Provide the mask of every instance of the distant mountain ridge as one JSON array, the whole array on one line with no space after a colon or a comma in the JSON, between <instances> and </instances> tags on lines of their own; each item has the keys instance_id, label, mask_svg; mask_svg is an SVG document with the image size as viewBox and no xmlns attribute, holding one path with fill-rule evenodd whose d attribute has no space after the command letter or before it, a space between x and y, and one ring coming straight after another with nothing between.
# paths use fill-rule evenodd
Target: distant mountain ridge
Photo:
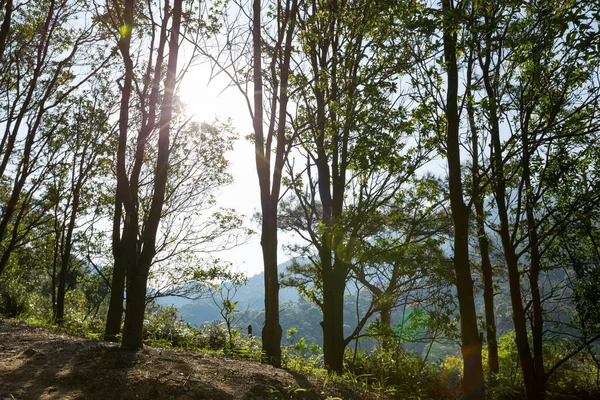
<instances>
[{"instance_id":1,"label":"distant mountain ridge","mask_svg":"<svg viewBox=\"0 0 600 400\"><path fill-rule=\"evenodd\" d=\"M193 325L198 326L221 318L218 308L210 297L192 301L193 300L170 296L157 299L157 303L163 306L172 305L177 308L185 321ZM236 309L241 312L248 310L264 310L264 271L248 278L245 286L240 287L231 299L238 302ZM280 304L288 302L296 303L300 298L295 288L281 287L279 293ZM292 259L278 265L278 269L280 273L285 272L292 263ZM219 301L220 297L215 300Z\"/></svg>"}]
</instances>

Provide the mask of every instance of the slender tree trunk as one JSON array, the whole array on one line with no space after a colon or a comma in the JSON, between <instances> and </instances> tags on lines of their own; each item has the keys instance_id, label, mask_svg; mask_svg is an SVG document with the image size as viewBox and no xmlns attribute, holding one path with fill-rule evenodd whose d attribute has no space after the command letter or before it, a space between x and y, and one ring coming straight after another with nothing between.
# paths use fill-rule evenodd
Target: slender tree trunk
<instances>
[{"instance_id":1,"label":"slender tree trunk","mask_svg":"<svg viewBox=\"0 0 600 400\"><path fill-rule=\"evenodd\" d=\"M265 361L272 365L279 367L281 366L281 345L282 329L279 322L279 289L278 276L277 253L277 207L271 203L265 210L263 208L261 245L263 253L265 288L265 323L262 331L263 349L265 356Z\"/></svg>"},{"instance_id":2,"label":"slender tree trunk","mask_svg":"<svg viewBox=\"0 0 600 400\"><path fill-rule=\"evenodd\" d=\"M59 271L59 281L58 288L56 296L56 314L55 318L56 322L59 326L62 326L64 322L65 308L66 283L68 268L63 264L61 264L61 267Z\"/></svg>"},{"instance_id":3,"label":"slender tree trunk","mask_svg":"<svg viewBox=\"0 0 600 400\"><path fill-rule=\"evenodd\" d=\"M494 301L493 273L490 259L489 248L489 242L485 231L483 207L482 201L479 199L475 201L478 238L482 264L483 290L486 326L486 334L488 349L488 371L494 376L498 374L499 370L499 362L497 336L495 318Z\"/></svg>"},{"instance_id":4,"label":"slender tree trunk","mask_svg":"<svg viewBox=\"0 0 600 400\"><path fill-rule=\"evenodd\" d=\"M111 283L111 292L105 330L104 340L109 341L116 342L121 331L121 327L123 312L123 307L125 283L125 272L124 257L121 255L114 257L113 273Z\"/></svg>"},{"instance_id":5,"label":"slender tree trunk","mask_svg":"<svg viewBox=\"0 0 600 400\"><path fill-rule=\"evenodd\" d=\"M499 369L498 352L498 342L496 330L496 319L494 309L494 276L490 259L490 245L485 228L484 196L483 194L484 186L482 176L479 170L479 134L475 120L475 111L472 99L471 87L473 80L473 68L475 61L473 54L470 55L467 71L467 90L465 94L469 100L467 100L467 111L471 133L472 172L471 170L473 189L473 203L475 207L475 215L477 231L477 237L479 244L479 253L481 256L481 273L483 280L483 300L485 308L485 316L486 336L488 348L488 371L490 375L490 385L495 385L495 377L498 373ZM473 33L473 41L475 42L477 36ZM470 29L474 29L472 21Z\"/></svg>"},{"instance_id":6,"label":"slender tree trunk","mask_svg":"<svg viewBox=\"0 0 600 400\"><path fill-rule=\"evenodd\" d=\"M506 202L506 193L505 178L503 170L502 149L501 144L495 94L483 68L484 79L490 104L490 128L492 146L491 147L491 157L493 165L492 176L500 226L500 234L508 272L511 301L513 312L513 320L515 332L515 340L523 374L524 383L528 399L532 400L537 398L537 389L535 371L527 334L526 317L522 301L521 288L521 280L515 246L513 246L510 231L508 214Z\"/></svg>"},{"instance_id":7,"label":"slender tree trunk","mask_svg":"<svg viewBox=\"0 0 600 400\"><path fill-rule=\"evenodd\" d=\"M261 16L261 0L253 0L253 43L254 115L253 121L255 136L255 160L260 190L262 217L262 226L261 243L263 255L265 287L265 321L262 332L262 346L265 361L279 367L281 363L281 350L280 346L282 331L279 322L279 290L277 264L277 199L273 200L271 196L270 165L270 149L265 148L263 98ZM267 145L271 141L267 139Z\"/></svg>"},{"instance_id":8,"label":"slender tree trunk","mask_svg":"<svg viewBox=\"0 0 600 400\"><path fill-rule=\"evenodd\" d=\"M336 107L331 107L327 116L326 111L330 106L328 101L339 101L338 84L338 40L336 36L338 7L337 0L328 3L331 18L327 27L331 40L323 44L319 55L312 60L314 74L318 76L330 68L330 87L327 92L316 86L317 98L317 122L315 142L317 149L318 188L323 208L322 222L327 228L326 234L322 236L320 256L323 270L323 316L324 358L326 369L340 375L343 371L344 352L347 343L344 337L344 297L348 267L334 252L343 239L343 233L336 232L335 225L342 215L346 176L345 172L347 161L348 131L339 127ZM325 139L327 132L327 119L329 119L329 126L333 127L332 138L333 149L330 155L327 154ZM324 57L325 50L330 48L333 55L328 63Z\"/></svg>"},{"instance_id":9,"label":"slender tree trunk","mask_svg":"<svg viewBox=\"0 0 600 400\"><path fill-rule=\"evenodd\" d=\"M499 362L494 303L493 272L490 259L489 242L485 227L485 217L483 195L483 186L482 177L479 170L479 141L478 130L475 121L475 114L472 101L468 100L467 105L468 119L472 137L471 149L472 155L472 181L473 201L476 214L476 227L481 260L481 270L483 281L483 292L485 312L486 328L486 336L488 348L488 370L490 374L490 381L493 386L495 382L495 377L499 371ZM467 73L468 88L466 94L467 98L471 98L471 86L474 60L472 56L470 57Z\"/></svg>"},{"instance_id":10,"label":"slender tree trunk","mask_svg":"<svg viewBox=\"0 0 600 400\"><path fill-rule=\"evenodd\" d=\"M57 316L57 303L56 299L57 295L57 287L56 283L58 267L60 248L60 239L62 231L58 219L59 219L58 212L58 201L54 206L54 234L55 234L53 250L52 271L52 277L51 275L52 282L51 286L52 294L52 301L53 319L56 320Z\"/></svg>"},{"instance_id":11,"label":"slender tree trunk","mask_svg":"<svg viewBox=\"0 0 600 400\"><path fill-rule=\"evenodd\" d=\"M500 137L499 120L496 92L490 75L491 53L491 39L488 33L485 58L482 68L482 75L489 103L489 118L491 141L492 179L500 224L500 235L508 270L509 282L516 345L523 374L524 383L528 400L539 399L540 393L534 360L528 340L527 321L521 293L521 275L519 270L518 259L511 235L507 206L506 182Z\"/></svg>"},{"instance_id":12,"label":"slender tree trunk","mask_svg":"<svg viewBox=\"0 0 600 400\"><path fill-rule=\"evenodd\" d=\"M4 18L0 30L0 63L3 62L6 45L7 38L9 33L11 22L12 13L13 5L13 0L7 0L5 6L5 11Z\"/></svg>"},{"instance_id":13,"label":"slender tree trunk","mask_svg":"<svg viewBox=\"0 0 600 400\"><path fill-rule=\"evenodd\" d=\"M61 256L61 268L59 274L59 282L57 296L57 306L56 321L58 325L62 325L64 321L65 307L66 282L70 264L73 241L73 234L76 220L79 210L80 200L81 182L77 182L77 187L73 188L71 213L68 224Z\"/></svg>"},{"instance_id":14,"label":"slender tree trunk","mask_svg":"<svg viewBox=\"0 0 600 400\"><path fill-rule=\"evenodd\" d=\"M546 396L546 376L544 368L543 343L543 310L539 285L539 275L541 268L541 258L538 247L539 245L534 208L534 190L531 183L530 166L529 132L528 127L530 114L528 113L521 128L523 153L522 158L522 173L525 184L525 194L526 198L525 203L528 231L530 254L529 284L532 297L531 300L533 311L532 330L533 352L533 359L536 382L536 388L535 399L544 400Z\"/></svg>"},{"instance_id":15,"label":"slender tree trunk","mask_svg":"<svg viewBox=\"0 0 600 400\"><path fill-rule=\"evenodd\" d=\"M498 348L495 318L494 301L493 272L490 259L489 242L485 228L485 215L482 195L479 193L482 183L478 171L478 165L477 158L478 151L477 146L476 133L474 133L474 137L472 150L473 154L473 175L474 205L476 213L476 226L481 259L481 269L483 281L483 291L486 326L486 336L488 348L488 370L491 374L492 382L494 381L494 376L498 374L499 370L499 363Z\"/></svg>"},{"instance_id":16,"label":"slender tree trunk","mask_svg":"<svg viewBox=\"0 0 600 400\"><path fill-rule=\"evenodd\" d=\"M148 277L149 265L138 265L133 268L130 268L127 277L126 291L127 289L126 310L123 331L122 347L127 349L136 350L143 347L143 324L145 315L146 303L147 281Z\"/></svg>"},{"instance_id":17,"label":"slender tree trunk","mask_svg":"<svg viewBox=\"0 0 600 400\"><path fill-rule=\"evenodd\" d=\"M387 303L381 307L380 312L380 321L383 335L382 342L382 349L386 350L390 350L393 342L392 338L393 330L391 325L391 321L392 303Z\"/></svg>"},{"instance_id":18,"label":"slender tree trunk","mask_svg":"<svg viewBox=\"0 0 600 400\"><path fill-rule=\"evenodd\" d=\"M21 198L21 193L29 175L28 165L31 148L26 147L25 154L21 163L21 170L17 173L17 177L10 197L4 208L4 213L0 221L0 243L6 239L6 233L9 227L9 224L18 208L19 199ZM3 248L3 253L0 259L0 276L8 263L11 254L14 249L18 232L16 221L12 221L15 225L9 245Z\"/></svg>"},{"instance_id":19,"label":"slender tree trunk","mask_svg":"<svg viewBox=\"0 0 600 400\"><path fill-rule=\"evenodd\" d=\"M447 74L446 120L447 124L447 154L449 173L449 181L450 199L454 228L454 265L456 276L456 283L460 314L463 363L464 363L463 394L465 399L485 399L485 390L481 352L482 345L478 330L474 299L473 284L469 261L469 245L468 241L469 211L463 200L462 193L461 163L460 158L458 99L458 72L456 56L456 36L453 25L449 23L452 9L450 0L443 0L442 4L444 16L444 50Z\"/></svg>"},{"instance_id":20,"label":"slender tree trunk","mask_svg":"<svg viewBox=\"0 0 600 400\"><path fill-rule=\"evenodd\" d=\"M323 223L329 227L328 232L322 237L320 245L320 256L323 284L323 320L321 324L323 331L323 348L325 367L331 372L339 374L343 373L343 359L346 343L343 331L344 322L343 318L345 285L346 284L347 266L335 256L332 249L337 247L339 240L333 228L333 222L340 212L330 194L329 176L329 168L325 157L319 157L319 179L320 193L323 205ZM324 148L320 148L319 152L324 154ZM337 176L335 180L340 181L341 177ZM331 240L331 247L327 244ZM332 170L338 167L334 165Z\"/></svg>"}]
</instances>

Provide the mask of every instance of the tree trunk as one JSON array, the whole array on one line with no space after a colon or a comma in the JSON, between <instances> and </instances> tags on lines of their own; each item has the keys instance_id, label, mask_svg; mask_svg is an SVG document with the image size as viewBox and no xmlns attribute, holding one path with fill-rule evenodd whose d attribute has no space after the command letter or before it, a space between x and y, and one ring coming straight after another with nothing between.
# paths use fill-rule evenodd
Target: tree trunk
<instances>
[{"instance_id":1,"label":"tree trunk","mask_svg":"<svg viewBox=\"0 0 600 400\"><path fill-rule=\"evenodd\" d=\"M485 398L485 392L482 359L481 353L482 345L478 330L473 291L473 283L470 272L468 252L468 211L461 201L462 210L456 210L452 207L453 220L455 225L454 252L454 264L456 275L456 283L460 314L462 347L461 348L464 366L463 391L465 399L480 399Z\"/></svg>"},{"instance_id":2,"label":"tree trunk","mask_svg":"<svg viewBox=\"0 0 600 400\"><path fill-rule=\"evenodd\" d=\"M17 208L21 193L24 186L29 175L28 168L29 157L30 153L26 151L26 156L24 156L24 162L21 163L22 169L16 180L10 197L3 210L4 212L0 221L0 243L6 239L6 232L7 232L12 218ZM0 259L0 275L1 275L9 261L10 255L14 249L16 243L17 229L13 229L13 234L9 245L2 249L3 253Z\"/></svg>"},{"instance_id":3,"label":"tree trunk","mask_svg":"<svg viewBox=\"0 0 600 400\"><path fill-rule=\"evenodd\" d=\"M450 0L442 0L444 28L444 52L447 71L447 86L446 109L447 131L447 154L449 173L449 183L450 199L454 228L454 265L456 276L457 295L459 304L461 328L462 351L464 367L463 394L465 399L485 399L485 389L481 353L482 345L478 331L472 280L469 261L468 224L469 220L469 211L462 198L462 185L459 136L459 120L457 99L458 95L458 72L456 56L456 36L454 26L449 22L452 9Z\"/></svg>"},{"instance_id":4,"label":"tree trunk","mask_svg":"<svg viewBox=\"0 0 600 400\"><path fill-rule=\"evenodd\" d=\"M323 320L321 323L323 331L323 349L325 366L328 371L341 375L343 371L344 352L346 344L344 339L343 326L345 279L341 274L341 262L337 259L333 264L331 261L331 252L328 250L324 252L322 260L323 274Z\"/></svg>"},{"instance_id":5,"label":"tree trunk","mask_svg":"<svg viewBox=\"0 0 600 400\"><path fill-rule=\"evenodd\" d=\"M280 79L280 87L275 83L273 88L275 93L279 92L279 106L276 131L277 139L272 183L271 180L271 147L275 130L276 100L272 102L271 119L267 137L265 142L264 125L262 63L261 10L261 0L254 0L253 7L252 35L253 39L253 56L254 106L253 125L255 136L255 161L260 190L262 221L261 245L263 254L265 289L265 321L262 332L262 343L265 361L277 367L281 367L281 341L282 331L279 321L279 290L277 260L277 214L283 167L286 157L286 126L288 95L288 84L293 35L295 27L298 0L287 1L284 7L278 8L278 25L286 29L285 35L281 34L275 48L271 66L273 74L276 74L276 58L283 54L279 67ZM273 75L273 82L277 82L277 77Z\"/></svg>"},{"instance_id":6,"label":"tree trunk","mask_svg":"<svg viewBox=\"0 0 600 400\"><path fill-rule=\"evenodd\" d=\"M513 312L513 320L515 332L515 340L523 374L524 383L528 399L532 400L537 398L537 388L535 371L527 334L526 317L521 294L521 278L518 265L518 259L511 238L506 200L506 193L505 178L503 170L502 149L501 145L498 119L495 96L484 67L484 82L487 90L490 106L490 128L492 146L491 147L491 157L493 165L492 175L494 190L500 223L500 234L508 272L511 301Z\"/></svg>"},{"instance_id":7,"label":"tree trunk","mask_svg":"<svg viewBox=\"0 0 600 400\"><path fill-rule=\"evenodd\" d=\"M112 281L111 282L111 293L104 340L116 342L121 331L121 327L123 316L123 307L125 286L128 266L136 262L137 256L136 234L137 230L137 222L135 218L129 217L125 220L123 230L123 236L120 238L120 214L121 206L119 205L115 214L113 230L113 256L114 260ZM119 188L117 194L116 199L120 198Z\"/></svg>"},{"instance_id":8,"label":"tree trunk","mask_svg":"<svg viewBox=\"0 0 600 400\"><path fill-rule=\"evenodd\" d=\"M539 275L541 268L541 256L538 248L539 244L534 208L535 198L534 190L531 183L530 168L529 124L530 114L527 113L521 128L522 136L522 175L525 186L525 204L527 220L530 259L529 282L531 294L531 300L533 311L532 329L533 353L533 360L536 382L536 388L535 399L544 400L546 395L546 377L544 367L543 342L543 311L539 286Z\"/></svg>"},{"instance_id":9,"label":"tree trunk","mask_svg":"<svg viewBox=\"0 0 600 400\"><path fill-rule=\"evenodd\" d=\"M523 373L523 377L527 398L531 400L538 399L541 393L535 366L528 339L527 322L521 294L521 278L516 251L510 232L509 219L507 207L506 181L500 136L498 110L496 96L496 90L491 80L490 71L491 56L490 52L491 40L488 36L484 63L482 65L482 75L489 103L489 118L491 141L492 177L494 193L496 201L500 223L500 235L508 270L509 282L516 345Z\"/></svg>"},{"instance_id":10,"label":"tree trunk","mask_svg":"<svg viewBox=\"0 0 600 400\"><path fill-rule=\"evenodd\" d=\"M145 315L146 303L147 281L148 277L149 265L146 266L138 265L130 269L127 278L126 290L127 288L126 309L123 332L122 347L131 350L136 350L143 347L143 324Z\"/></svg>"},{"instance_id":11,"label":"tree trunk","mask_svg":"<svg viewBox=\"0 0 600 400\"><path fill-rule=\"evenodd\" d=\"M277 264L277 204L278 198L272 198L270 174L271 164L270 148L265 149L263 97L262 63L261 10L261 0L253 0L253 45L254 113L253 124L255 136L255 161L260 191L262 218L262 224L261 243L263 255L265 287L265 320L262 332L262 346L265 361L277 367L281 367L281 350L280 346L282 333L279 323L279 290ZM271 143L267 137L267 145Z\"/></svg>"},{"instance_id":12,"label":"tree trunk","mask_svg":"<svg viewBox=\"0 0 600 400\"><path fill-rule=\"evenodd\" d=\"M119 256L120 257L115 257L111 285L111 292L104 336L104 340L114 342L118 342L118 336L121 331L121 327L123 312L123 307L125 283L125 267L123 257Z\"/></svg>"},{"instance_id":13,"label":"tree trunk","mask_svg":"<svg viewBox=\"0 0 600 400\"><path fill-rule=\"evenodd\" d=\"M475 202L478 238L482 263L483 291L486 326L486 336L488 348L488 369L492 377L498 374L499 370L498 345L497 341L495 317L494 302L493 273L489 253L489 242L485 231L483 205L481 199L477 199Z\"/></svg>"},{"instance_id":14,"label":"tree trunk","mask_svg":"<svg viewBox=\"0 0 600 400\"><path fill-rule=\"evenodd\" d=\"M472 100L467 100L467 107L468 119L472 137L471 149L472 155L472 195L476 216L476 227L481 259L481 270L483 281L483 291L486 325L486 336L488 348L488 368L491 384L494 385L495 377L499 371L499 363L494 304L493 272L490 259L489 242L485 227L484 197L483 193L484 187L479 169L479 140L478 131L475 119L475 112ZM474 60L473 55L470 55L467 73L467 90L465 95L469 99L472 97L471 90Z\"/></svg>"},{"instance_id":15,"label":"tree trunk","mask_svg":"<svg viewBox=\"0 0 600 400\"><path fill-rule=\"evenodd\" d=\"M3 20L0 29L0 63L3 63L4 54L6 46L6 42L9 32L11 23L11 19L13 7L13 0L7 0L5 7L4 19Z\"/></svg>"},{"instance_id":16,"label":"tree trunk","mask_svg":"<svg viewBox=\"0 0 600 400\"><path fill-rule=\"evenodd\" d=\"M58 288L56 296L56 314L55 318L56 322L59 326L62 326L64 322L65 306L66 281L68 270L67 266L63 264L61 260L61 267L59 271L59 281Z\"/></svg>"},{"instance_id":17,"label":"tree trunk","mask_svg":"<svg viewBox=\"0 0 600 400\"><path fill-rule=\"evenodd\" d=\"M515 332L515 339L523 374L524 382L528 400L532 400L537 399L537 393L538 391L536 382L535 369L529 343L526 324L526 317L524 308L522 302L520 276L517 258L509 242L505 251L505 255L507 263L509 278L509 283L513 313L513 320ZM504 246L508 234L508 230L502 233L502 240Z\"/></svg>"},{"instance_id":18,"label":"tree trunk","mask_svg":"<svg viewBox=\"0 0 600 400\"><path fill-rule=\"evenodd\" d=\"M53 319L56 320L57 316L57 303L56 299L57 295L57 285L56 283L58 267L60 248L60 239L62 230L63 230L59 223L58 208L58 202L54 206L54 233L55 235L53 251L52 270L51 281L52 279L51 288L52 292L51 296L53 315Z\"/></svg>"},{"instance_id":19,"label":"tree trunk","mask_svg":"<svg viewBox=\"0 0 600 400\"><path fill-rule=\"evenodd\" d=\"M382 341L382 350L390 350L392 346L393 342L393 330L391 324L391 320L392 304L387 302L381 306L380 313L380 318L381 328L383 336Z\"/></svg>"},{"instance_id":20,"label":"tree trunk","mask_svg":"<svg viewBox=\"0 0 600 400\"><path fill-rule=\"evenodd\" d=\"M76 187L73 188L71 213L65 236L64 245L61 256L61 268L59 274L59 282L57 296L57 306L56 321L58 325L62 325L64 321L65 305L66 283L68 273L70 266L71 254L73 242L73 234L80 203L80 194L82 183L78 182Z\"/></svg>"},{"instance_id":21,"label":"tree trunk","mask_svg":"<svg viewBox=\"0 0 600 400\"><path fill-rule=\"evenodd\" d=\"M265 289L265 321L262 333L262 347L266 362L277 367L281 366L281 344L282 330L279 321L279 291L277 257L277 208L270 204L270 207L263 209L262 228L261 243L263 254Z\"/></svg>"}]
</instances>

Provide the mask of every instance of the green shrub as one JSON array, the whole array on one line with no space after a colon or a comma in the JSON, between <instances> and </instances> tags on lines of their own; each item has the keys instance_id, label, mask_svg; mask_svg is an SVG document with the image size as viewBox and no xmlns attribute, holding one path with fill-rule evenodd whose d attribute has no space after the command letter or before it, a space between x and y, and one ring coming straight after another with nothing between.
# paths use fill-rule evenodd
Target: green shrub
<instances>
[{"instance_id":1,"label":"green shrub","mask_svg":"<svg viewBox=\"0 0 600 400\"><path fill-rule=\"evenodd\" d=\"M524 398L524 384L515 339L515 335L514 331L510 331L498 338L499 371L495 378L495 385L488 390L492 398L500 399Z\"/></svg>"},{"instance_id":2,"label":"green shrub","mask_svg":"<svg viewBox=\"0 0 600 400\"><path fill-rule=\"evenodd\" d=\"M323 358L323 354L322 350L316 343L312 342L309 345L304 337L300 337L297 328L289 328L286 332L287 345L282 347L282 363L284 367L296 370L307 371L313 371L324 368Z\"/></svg>"},{"instance_id":3,"label":"green shrub","mask_svg":"<svg viewBox=\"0 0 600 400\"><path fill-rule=\"evenodd\" d=\"M151 304L147 312L144 324L144 339L147 344L162 347L175 347L187 349L203 347L201 337L199 330L184 322L182 318L178 315L178 310L173 306L162 306L155 304Z\"/></svg>"},{"instance_id":4,"label":"green shrub","mask_svg":"<svg viewBox=\"0 0 600 400\"><path fill-rule=\"evenodd\" d=\"M574 396L578 399L596 399L600 398L600 388L598 385L599 370L598 366L587 351L583 350L570 358L557 369L553 373L549 378L547 383L548 399L555 399L564 398L568 396ZM565 357L571 354L573 347L564 341L547 342L544 349L547 369L549 369Z\"/></svg>"},{"instance_id":5,"label":"green shrub","mask_svg":"<svg viewBox=\"0 0 600 400\"><path fill-rule=\"evenodd\" d=\"M1 289L0 292L0 314L2 314L12 318L20 316L24 314L29 310L28 293L24 285L20 285L11 280L3 280L0 284Z\"/></svg>"},{"instance_id":6,"label":"green shrub","mask_svg":"<svg viewBox=\"0 0 600 400\"><path fill-rule=\"evenodd\" d=\"M363 380L368 385L399 398L412 399L422 398L455 399L459 392L454 381L448 378L454 369L449 367L446 371L446 377L444 377L444 368L423 361L419 355L413 352L405 350L402 346L396 345L389 349L375 349L368 354L362 353L353 356L353 363L348 363L349 367L348 373L355 378L361 384Z\"/></svg>"},{"instance_id":7,"label":"green shrub","mask_svg":"<svg viewBox=\"0 0 600 400\"><path fill-rule=\"evenodd\" d=\"M228 343L228 333L226 328L222 322L214 321L209 323L203 324L199 330L200 331L199 342L199 347L203 349L211 350L216 351L223 351Z\"/></svg>"},{"instance_id":8,"label":"green shrub","mask_svg":"<svg viewBox=\"0 0 600 400\"><path fill-rule=\"evenodd\" d=\"M244 336L232 328L230 335L224 321L215 321L204 324L200 328L193 327L183 321L175 307L152 304L148 310L144 324L144 333L145 343L153 346L169 348L198 349L209 351L221 352L227 355L233 355L251 359L260 360L262 348L260 341L256 338Z\"/></svg>"},{"instance_id":9,"label":"green shrub","mask_svg":"<svg viewBox=\"0 0 600 400\"><path fill-rule=\"evenodd\" d=\"M595 399L600 398L600 391L597 385L598 366L586 352L582 352L571 358L549 376L547 383L547 399L573 398L582 399ZM499 347L499 372L495 380L495 385L489 388L488 393L492 399L517 399L526 398L521 367L516 346L514 331L510 331L500 337L498 341ZM558 362L570 353L573 349L565 339L557 338L553 340L546 340L543 348L546 374Z\"/></svg>"},{"instance_id":10,"label":"green shrub","mask_svg":"<svg viewBox=\"0 0 600 400\"><path fill-rule=\"evenodd\" d=\"M19 266L12 258L0 278L0 313L13 318L18 317L23 317L29 314L33 315L42 314L48 311L48 307L44 303L50 301L39 290L42 285L38 277L32 278L31 272Z\"/></svg>"}]
</instances>

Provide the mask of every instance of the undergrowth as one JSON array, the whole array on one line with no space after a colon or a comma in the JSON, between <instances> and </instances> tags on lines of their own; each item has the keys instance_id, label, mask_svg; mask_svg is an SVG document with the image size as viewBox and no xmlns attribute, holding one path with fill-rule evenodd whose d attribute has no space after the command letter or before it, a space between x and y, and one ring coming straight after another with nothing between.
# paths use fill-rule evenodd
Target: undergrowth
<instances>
[{"instance_id":1,"label":"undergrowth","mask_svg":"<svg viewBox=\"0 0 600 400\"><path fill-rule=\"evenodd\" d=\"M369 352L361 351L355 354L351 349L346 351L344 373L340 376L330 374L325 368L322 349L316 343L309 343L293 328L287 331L282 346L282 367L322 377L324 387L329 381L338 381L367 390L376 390L396 398L407 399L461 399L462 358L449 356L437 363L426 362L416 353L406 350L401 343L389 343L385 349L377 348ZM144 324L144 343L150 346L200 351L245 359L260 361L262 356L261 342L257 337L244 335L235 330L229 333L224 323L215 321L196 328L184 322L175 308L151 305ZM590 360L585 352L567 362L552 375L552 379L548 381L548 399L576 398L581 399L591 399L600 398L598 366ZM487 389L487 399L525 399L522 377L513 333L508 333L499 338L500 371ZM73 335L95 339L102 339L104 326L102 318L91 318L80 313L71 313L61 327L52 321L39 317L45 313L30 311L19 316L29 323L50 328ZM546 354L549 366L558 361L567 350L562 343L546 343ZM484 363L487 356L484 348ZM27 309L35 310L34 306Z\"/></svg>"}]
</instances>

